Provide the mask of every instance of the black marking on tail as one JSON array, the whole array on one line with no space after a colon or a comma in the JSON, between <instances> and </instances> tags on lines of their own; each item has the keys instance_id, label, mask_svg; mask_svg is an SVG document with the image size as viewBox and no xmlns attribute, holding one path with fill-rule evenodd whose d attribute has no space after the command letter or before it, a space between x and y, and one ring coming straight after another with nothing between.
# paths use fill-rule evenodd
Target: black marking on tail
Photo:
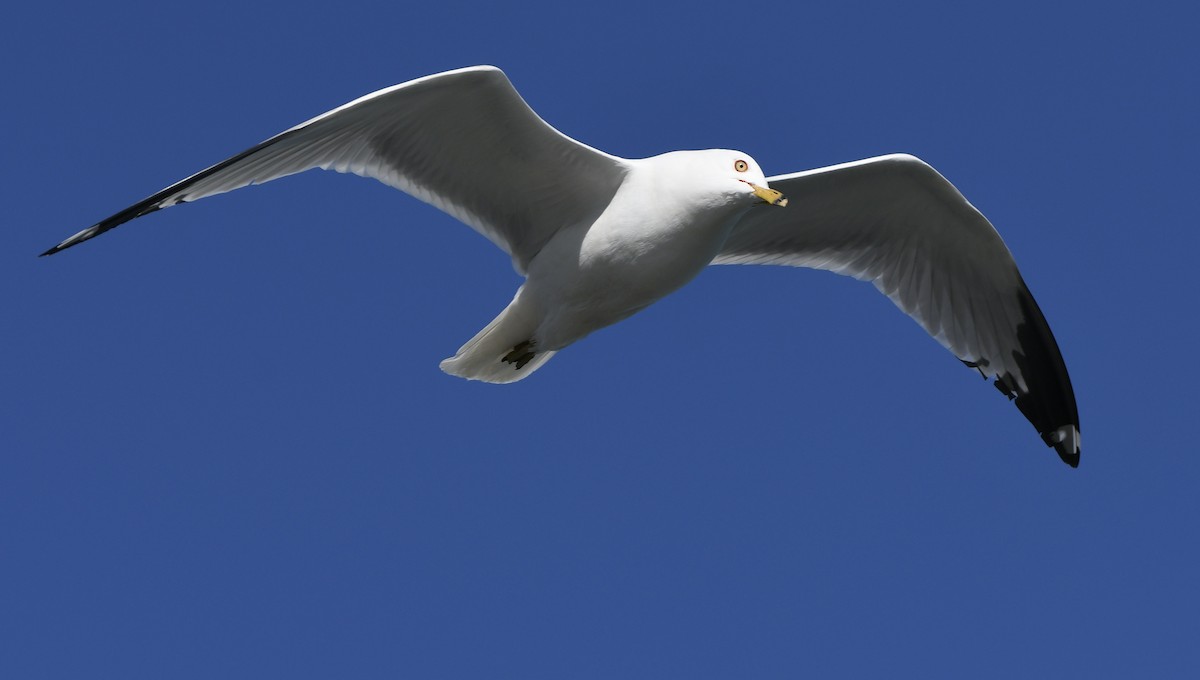
<instances>
[{"instance_id":1,"label":"black marking on tail","mask_svg":"<svg viewBox=\"0 0 1200 680\"><path fill-rule=\"evenodd\" d=\"M517 344L502 359L503 362L513 364L516 371L520 370L536 356L535 342L531 339Z\"/></svg>"}]
</instances>

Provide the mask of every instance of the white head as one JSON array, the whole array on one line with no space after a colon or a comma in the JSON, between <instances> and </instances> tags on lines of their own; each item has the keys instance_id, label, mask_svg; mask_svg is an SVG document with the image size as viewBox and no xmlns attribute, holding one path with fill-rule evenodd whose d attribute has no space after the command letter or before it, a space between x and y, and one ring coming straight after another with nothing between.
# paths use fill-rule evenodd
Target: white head
<instances>
[{"instance_id":1,"label":"white head","mask_svg":"<svg viewBox=\"0 0 1200 680\"><path fill-rule=\"evenodd\" d=\"M700 192L722 203L744 207L765 203L778 206L787 206L787 199L779 192L768 188L766 179L761 169L754 159L743 152L721 149L681 151L664 154L653 159L657 163L671 166L678 175L686 176L686 182L690 189Z\"/></svg>"}]
</instances>

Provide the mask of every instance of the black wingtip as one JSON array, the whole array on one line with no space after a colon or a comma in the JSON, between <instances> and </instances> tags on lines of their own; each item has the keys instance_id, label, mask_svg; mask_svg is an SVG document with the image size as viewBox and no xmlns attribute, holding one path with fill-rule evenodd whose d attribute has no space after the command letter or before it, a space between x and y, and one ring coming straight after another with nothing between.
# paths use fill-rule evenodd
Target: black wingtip
<instances>
[{"instance_id":1,"label":"black wingtip","mask_svg":"<svg viewBox=\"0 0 1200 680\"><path fill-rule=\"evenodd\" d=\"M73 235L51 248L40 254L39 257L49 256L66 249L78 243L88 239L95 235L96 231L96 227L91 227Z\"/></svg>"},{"instance_id":2,"label":"black wingtip","mask_svg":"<svg viewBox=\"0 0 1200 680\"><path fill-rule=\"evenodd\" d=\"M51 255L88 240L132 218L124 216L124 213L120 213L116 216L80 231L64 240L55 246L42 253L39 257ZM123 217L118 221L117 217Z\"/></svg>"},{"instance_id":3,"label":"black wingtip","mask_svg":"<svg viewBox=\"0 0 1200 680\"><path fill-rule=\"evenodd\" d=\"M1077 468L1080 461L1081 451L1078 425L1069 424L1041 434L1045 443L1056 451L1062 461L1073 468Z\"/></svg>"},{"instance_id":4,"label":"black wingtip","mask_svg":"<svg viewBox=\"0 0 1200 680\"><path fill-rule=\"evenodd\" d=\"M1081 455L1079 450L1077 450L1072 453L1068 451L1062 446L1058 446L1056 450L1062 461L1073 468L1077 468L1079 465Z\"/></svg>"},{"instance_id":5,"label":"black wingtip","mask_svg":"<svg viewBox=\"0 0 1200 680\"><path fill-rule=\"evenodd\" d=\"M998 376L997 387L1015 400L1017 407L1042 436L1044 442L1055 450L1062 461L1073 468L1078 467L1080 458L1080 423L1073 389L1057 343L1039 307L1022 280L1018 293L1018 303L1022 310L1022 319L1017 328L1019 349L1013 352L1013 358L1026 382L1026 389L1020 389L1016 377L1008 374Z\"/></svg>"},{"instance_id":6,"label":"black wingtip","mask_svg":"<svg viewBox=\"0 0 1200 680\"><path fill-rule=\"evenodd\" d=\"M162 197L171 191L174 187L170 187L161 192L110 217L69 237L55 246L40 254L39 257L51 255L91 239L133 219L158 211L162 206L158 204ZM186 202L181 198L176 203Z\"/></svg>"},{"instance_id":7,"label":"black wingtip","mask_svg":"<svg viewBox=\"0 0 1200 680\"><path fill-rule=\"evenodd\" d=\"M39 257L44 257L55 254L72 246L86 239L75 238L79 235L76 235L62 242L40 254Z\"/></svg>"}]
</instances>

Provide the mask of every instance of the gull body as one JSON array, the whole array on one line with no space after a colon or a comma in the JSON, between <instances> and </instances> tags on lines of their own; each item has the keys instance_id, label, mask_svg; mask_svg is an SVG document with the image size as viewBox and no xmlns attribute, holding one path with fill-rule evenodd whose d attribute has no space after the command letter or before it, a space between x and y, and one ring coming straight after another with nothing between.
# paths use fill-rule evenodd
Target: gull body
<instances>
[{"instance_id":1,"label":"gull body","mask_svg":"<svg viewBox=\"0 0 1200 680\"><path fill-rule=\"evenodd\" d=\"M329 169L374 178L441 209L478 231L506 252L525 281L502 313L440 365L446 373L500 384L526 378L562 349L592 332L630 316L687 283L709 264L775 264L823 269L869 281L970 368L991 379L1067 464L1079 464L1079 422L1074 393L1056 340L994 227L943 176L916 157L898 154L767 178L749 155L731 150L679 151L639 160L611 156L561 134L532 111L498 68L479 66L424 77L369 94L303 123L162 190L62 241L42 255L54 254L151 212L314 168Z\"/></svg>"},{"instance_id":2,"label":"gull body","mask_svg":"<svg viewBox=\"0 0 1200 680\"><path fill-rule=\"evenodd\" d=\"M730 150L678 151L628 163L626 176L613 198L594 222L581 222L559 230L528 265L527 279L510 306L485 333L494 336L495 349L482 352L469 343L441 365L448 373L495 382L512 382L529 373L494 364L495 371L485 370L493 352L514 347L509 341L524 335L538 352L538 366L555 352L598 329L623 320L687 283L711 263L742 214L756 205L766 205L753 191L767 182L757 164L747 154ZM475 336L473 343L483 341L486 336ZM739 172L739 161L747 168Z\"/></svg>"}]
</instances>

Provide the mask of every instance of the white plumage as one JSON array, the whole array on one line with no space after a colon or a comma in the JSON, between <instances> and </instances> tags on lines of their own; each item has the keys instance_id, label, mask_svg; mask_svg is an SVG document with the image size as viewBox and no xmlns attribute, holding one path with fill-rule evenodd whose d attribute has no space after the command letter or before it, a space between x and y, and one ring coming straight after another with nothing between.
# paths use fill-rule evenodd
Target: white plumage
<instances>
[{"instance_id":1,"label":"white plumage","mask_svg":"<svg viewBox=\"0 0 1200 680\"><path fill-rule=\"evenodd\" d=\"M1079 464L1078 417L1072 388L1056 342L1001 239L988 221L938 172L913 156L893 155L767 179L749 155L727 150L675 152L640 160L619 159L572 140L545 123L525 103L499 69L481 66L426 77L381 90L332 110L177 183L71 237L43 254L53 254L152 211L315 168L329 169L375 178L461 219L508 253L517 271L527 277L507 309L441 365L450 374L493 382L511 382L526 377L561 349L597 329L628 317L686 283L708 264L778 264L819 268L868 280L966 364L994 380L1069 465Z\"/></svg>"}]
</instances>

